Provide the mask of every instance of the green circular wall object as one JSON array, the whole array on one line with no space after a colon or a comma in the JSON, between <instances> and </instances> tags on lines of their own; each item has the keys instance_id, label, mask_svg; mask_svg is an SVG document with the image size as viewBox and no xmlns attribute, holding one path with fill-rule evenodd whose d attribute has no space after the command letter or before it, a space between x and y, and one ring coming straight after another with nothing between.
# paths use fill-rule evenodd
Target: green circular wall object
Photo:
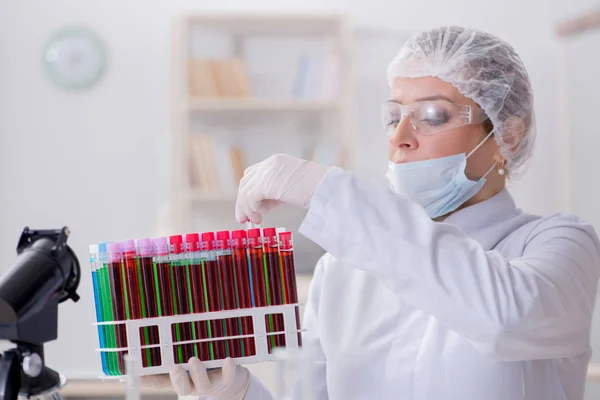
<instances>
[{"instance_id":1,"label":"green circular wall object","mask_svg":"<svg viewBox=\"0 0 600 400\"><path fill-rule=\"evenodd\" d=\"M83 91L91 88L102 78L107 66L107 56L105 46L95 33L85 28L73 27L59 31L51 37L45 48L43 59L46 71L54 84L63 89L70 91Z\"/></svg>"}]
</instances>

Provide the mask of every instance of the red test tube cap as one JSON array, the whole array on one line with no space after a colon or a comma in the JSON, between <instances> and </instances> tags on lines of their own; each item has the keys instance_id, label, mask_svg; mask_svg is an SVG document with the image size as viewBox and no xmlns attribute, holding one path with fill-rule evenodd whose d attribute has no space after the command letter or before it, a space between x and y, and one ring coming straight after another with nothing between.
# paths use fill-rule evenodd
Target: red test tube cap
<instances>
[{"instance_id":1,"label":"red test tube cap","mask_svg":"<svg viewBox=\"0 0 600 400\"><path fill-rule=\"evenodd\" d=\"M231 232L232 238L233 239L242 239L247 237L246 231L244 230L235 230Z\"/></svg>"},{"instance_id":2,"label":"red test tube cap","mask_svg":"<svg viewBox=\"0 0 600 400\"><path fill-rule=\"evenodd\" d=\"M185 242L188 243L195 243L199 242L199 234L197 233L189 233L185 235Z\"/></svg>"},{"instance_id":3,"label":"red test tube cap","mask_svg":"<svg viewBox=\"0 0 600 400\"><path fill-rule=\"evenodd\" d=\"M264 237L269 237L276 236L276 228L265 228L264 227L263 232Z\"/></svg>"},{"instance_id":4,"label":"red test tube cap","mask_svg":"<svg viewBox=\"0 0 600 400\"><path fill-rule=\"evenodd\" d=\"M205 232L201 234L202 241L211 241L215 240L215 236L214 232Z\"/></svg>"},{"instance_id":5,"label":"red test tube cap","mask_svg":"<svg viewBox=\"0 0 600 400\"><path fill-rule=\"evenodd\" d=\"M216 233L217 240L229 240L230 238L230 232L228 231L220 231Z\"/></svg>"},{"instance_id":6,"label":"red test tube cap","mask_svg":"<svg viewBox=\"0 0 600 400\"><path fill-rule=\"evenodd\" d=\"M205 245L203 246L205 250L213 250L214 248L215 236L214 232L205 232L201 234L202 243Z\"/></svg>"},{"instance_id":7,"label":"red test tube cap","mask_svg":"<svg viewBox=\"0 0 600 400\"><path fill-rule=\"evenodd\" d=\"M227 249L231 248L230 239L230 232L228 231L219 231L216 233L217 241L217 248L222 249Z\"/></svg>"},{"instance_id":8,"label":"red test tube cap","mask_svg":"<svg viewBox=\"0 0 600 400\"><path fill-rule=\"evenodd\" d=\"M171 235L173 236L169 236L169 243L171 247L173 253L177 254L182 252L183 250L183 240L182 235Z\"/></svg>"},{"instance_id":9,"label":"red test tube cap","mask_svg":"<svg viewBox=\"0 0 600 400\"><path fill-rule=\"evenodd\" d=\"M200 243L199 234L197 233L189 233L184 236L184 240L186 244L186 250L189 252L195 252L200 250Z\"/></svg>"},{"instance_id":10,"label":"red test tube cap","mask_svg":"<svg viewBox=\"0 0 600 400\"><path fill-rule=\"evenodd\" d=\"M171 245L175 245L183 243L182 242L182 235L171 235L173 236L169 236L169 242Z\"/></svg>"},{"instance_id":11,"label":"red test tube cap","mask_svg":"<svg viewBox=\"0 0 600 400\"><path fill-rule=\"evenodd\" d=\"M260 228L250 228L252 229L248 229L247 234L248 238L259 238L261 237Z\"/></svg>"},{"instance_id":12,"label":"red test tube cap","mask_svg":"<svg viewBox=\"0 0 600 400\"><path fill-rule=\"evenodd\" d=\"M280 242L280 249L283 250L288 250L292 249L292 233L290 232L282 232L279 234Z\"/></svg>"}]
</instances>

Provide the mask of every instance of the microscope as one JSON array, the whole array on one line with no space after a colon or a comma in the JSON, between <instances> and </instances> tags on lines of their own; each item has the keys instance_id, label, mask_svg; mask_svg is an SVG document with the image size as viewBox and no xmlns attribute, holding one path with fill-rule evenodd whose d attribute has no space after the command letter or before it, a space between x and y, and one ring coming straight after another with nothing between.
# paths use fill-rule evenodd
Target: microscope
<instances>
[{"instance_id":1,"label":"microscope","mask_svg":"<svg viewBox=\"0 0 600 400\"><path fill-rule=\"evenodd\" d=\"M7 272L0 277L0 339L10 341L17 346L4 352L0 359L0 400L33 399L52 399L57 400L62 398L58 392L66 383L65 378L45 365L43 343L57 339L58 304L69 299L76 301L80 300L76 290L79 284L81 272L78 259L67 243L69 232L67 227L57 230L33 230L25 227L17 245L17 259Z\"/></svg>"}]
</instances>

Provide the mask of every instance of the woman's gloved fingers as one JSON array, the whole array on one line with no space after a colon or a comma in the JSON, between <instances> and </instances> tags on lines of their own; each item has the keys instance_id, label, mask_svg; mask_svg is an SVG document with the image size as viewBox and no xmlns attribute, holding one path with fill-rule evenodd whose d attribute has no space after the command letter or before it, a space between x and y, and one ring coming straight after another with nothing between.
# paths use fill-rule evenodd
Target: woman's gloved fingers
<instances>
[{"instance_id":1,"label":"woman's gloved fingers","mask_svg":"<svg viewBox=\"0 0 600 400\"><path fill-rule=\"evenodd\" d=\"M193 356L188 362L189 372L191 378L197 391L201 393L207 393L211 388L212 384L205 367L199 359Z\"/></svg>"},{"instance_id":2,"label":"woman's gloved fingers","mask_svg":"<svg viewBox=\"0 0 600 400\"><path fill-rule=\"evenodd\" d=\"M222 374L223 380L222 384L228 384L232 382L235 377L236 373L236 366L232 358L226 358L222 366Z\"/></svg>"},{"instance_id":3,"label":"woman's gloved fingers","mask_svg":"<svg viewBox=\"0 0 600 400\"><path fill-rule=\"evenodd\" d=\"M175 365L177 366L172 367L169 373L170 379L173 387L176 393L180 396L186 396L192 393L194 390L193 382L191 381L189 376L187 372L184 368L179 365Z\"/></svg>"},{"instance_id":4,"label":"woman's gloved fingers","mask_svg":"<svg viewBox=\"0 0 600 400\"><path fill-rule=\"evenodd\" d=\"M242 202L242 201L239 195L238 196L235 207L235 216L237 221L242 224L248 221L248 218L243 209Z\"/></svg>"},{"instance_id":5,"label":"woman's gloved fingers","mask_svg":"<svg viewBox=\"0 0 600 400\"><path fill-rule=\"evenodd\" d=\"M245 176L240 183L236 203L235 210L236 214L236 218L240 223L244 223L252 219L252 210L249 206L250 193L254 190L254 180L249 177ZM256 215L253 219L259 219ZM253 220L254 223L258 223L257 222Z\"/></svg>"},{"instance_id":6,"label":"woman's gloved fingers","mask_svg":"<svg viewBox=\"0 0 600 400\"><path fill-rule=\"evenodd\" d=\"M242 200L242 207L244 215L254 223L259 225L262 221L262 215L258 213L253 209L251 207L251 198L252 194L250 191Z\"/></svg>"}]
</instances>

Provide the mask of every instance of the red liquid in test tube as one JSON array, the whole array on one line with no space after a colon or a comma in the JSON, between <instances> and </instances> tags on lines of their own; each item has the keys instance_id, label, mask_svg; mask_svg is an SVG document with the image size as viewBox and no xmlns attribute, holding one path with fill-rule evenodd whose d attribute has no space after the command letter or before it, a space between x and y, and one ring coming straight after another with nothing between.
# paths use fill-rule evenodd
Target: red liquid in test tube
<instances>
[{"instance_id":1,"label":"red liquid in test tube","mask_svg":"<svg viewBox=\"0 0 600 400\"><path fill-rule=\"evenodd\" d=\"M279 250L283 280L284 280L284 299L286 304L294 304L298 303L298 295L293 254L293 249L292 236L291 232L283 232L279 234L280 245ZM296 322L296 329L300 330L300 324L299 307L295 306ZM298 332L298 343L301 347L302 341L300 332Z\"/></svg>"},{"instance_id":2,"label":"red liquid in test tube","mask_svg":"<svg viewBox=\"0 0 600 400\"><path fill-rule=\"evenodd\" d=\"M152 243L154 252L154 262L157 267L162 316L171 316L175 315L175 304L173 291L174 285L171 274L171 263L169 258L167 238L163 237L152 239ZM176 330L174 324L171 327L171 332L172 338L176 338L177 336ZM175 349L174 354L176 363L179 360L177 352Z\"/></svg>"},{"instance_id":3,"label":"red liquid in test tube","mask_svg":"<svg viewBox=\"0 0 600 400\"><path fill-rule=\"evenodd\" d=\"M143 294L145 301L145 313L146 317L151 318L160 317L158 295L155 283L155 273L153 260L154 250L150 239L144 238L137 241L139 262L142 278ZM160 348L148 348L147 350L150 354L151 362L151 366L157 366L161 364ZM149 339L149 344L159 344L159 334L156 326L151 326L146 329Z\"/></svg>"},{"instance_id":4,"label":"red liquid in test tube","mask_svg":"<svg viewBox=\"0 0 600 400\"><path fill-rule=\"evenodd\" d=\"M135 242L132 240L127 240L119 242L123 258L123 262L126 274L126 282L129 311L129 315L131 319L140 319L144 317L144 313L142 305L141 292L141 286ZM149 358L149 352L143 351L142 363L147 366L151 364L151 360ZM146 344L143 334L140 339L140 343L144 345ZM134 333L139 335L139 332Z\"/></svg>"},{"instance_id":5,"label":"red liquid in test tube","mask_svg":"<svg viewBox=\"0 0 600 400\"><path fill-rule=\"evenodd\" d=\"M192 309L193 313L203 313L207 311L203 278L202 269L200 239L197 233L185 234L186 251L189 264L189 268L192 293ZM201 361L210 361L210 346L209 342L198 342L195 346L198 357ZM205 339L209 338L208 331L208 326L206 321L196 321L194 324L195 339Z\"/></svg>"},{"instance_id":6,"label":"red liquid in test tube","mask_svg":"<svg viewBox=\"0 0 600 400\"><path fill-rule=\"evenodd\" d=\"M187 264L181 235L174 235L169 237L169 249L171 265L171 270L175 286L174 290L175 296L175 310L178 315L191 314L191 308L188 283ZM193 332L192 323L187 322L176 325L176 333L177 341L184 341L193 340ZM180 363L187 363L189 359L195 355L195 344L185 344L177 346Z\"/></svg>"},{"instance_id":7,"label":"red liquid in test tube","mask_svg":"<svg viewBox=\"0 0 600 400\"><path fill-rule=\"evenodd\" d=\"M224 310L233 310L237 308L235 279L234 278L233 254L230 241L230 235L229 231L219 231L216 235L216 243L217 259L221 278L223 305ZM239 339L226 341L229 357L235 358L242 356L240 343ZM227 318L225 322L226 336L236 336L240 335L237 319L231 318Z\"/></svg>"},{"instance_id":8,"label":"red liquid in test tube","mask_svg":"<svg viewBox=\"0 0 600 400\"><path fill-rule=\"evenodd\" d=\"M122 253L125 270L126 274L127 290L130 318L133 319L140 319L143 317L142 308L142 304L140 294L140 282L138 273L137 254L134 241L132 240L126 240L119 243Z\"/></svg>"},{"instance_id":9,"label":"red liquid in test tube","mask_svg":"<svg viewBox=\"0 0 600 400\"><path fill-rule=\"evenodd\" d=\"M243 309L252 307L252 295L248 261L247 246L247 235L245 230L234 230L232 234L233 259L236 285L237 299L237 307ZM252 356L256 354L254 337L242 338L244 356ZM244 336L254 334L252 321L252 317L241 317L241 332Z\"/></svg>"},{"instance_id":10,"label":"red liquid in test tube","mask_svg":"<svg viewBox=\"0 0 600 400\"><path fill-rule=\"evenodd\" d=\"M111 294L113 306L114 321L125 321L127 314L125 292L125 283L123 279L122 262L122 254L118 243L109 243L107 246L109 265L109 278L111 282ZM116 346L119 348L127 348L127 335L126 328L124 324L115 325ZM119 350L117 359L119 372L123 375L125 374L125 365L124 356L128 352Z\"/></svg>"},{"instance_id":11,"label":"red liquid in test tube","mask_svg":"<svg viewBox=\"0 0 600 400\"><path fill-rule=\"evenodd\" d=\"M206 232L201 234L201 243L202 257L207 288L208 311L211 312L221 311L223 308L221 297L221 284L219 274L219 269L215 251L215 236L213 232ZM222 320L213 320L209 322L211 338L218 338L224 336L224 329ZM212 341L213 354L215 359L222 359L226 358L226 349L224 341Z\"/></svg>"},{"instance_id":12,"label":"red liquid in test tube","mask_svg":"<svg viewBox=\"0 0 600 400\"><path fill-rule=\"evenodd\" d=\"M263 231L263 249L269 284L268 287L270 301L271 305L283 305L283 290L281 273L279 257L277 236L275 228L265 228ZM283 315L275 315L273 318L275 332L284 332L284 324ZM275 335L275 346L280 347L285 346L285 334Z\"/></svg>"},{"instance_id":13,"label":"red liquid in test tube","mask_svg":"<svg viewBox=\"0 0 600 400\"><path fill-rule=\"evenodd\" d=\"M264 266L263 248L261 235L259 227L247 230L249 265L252 276L252 284L254 296L254 302L253 306L258 307L268 306L266 290L266 280Z\"/></svg>"}]
</instances>

